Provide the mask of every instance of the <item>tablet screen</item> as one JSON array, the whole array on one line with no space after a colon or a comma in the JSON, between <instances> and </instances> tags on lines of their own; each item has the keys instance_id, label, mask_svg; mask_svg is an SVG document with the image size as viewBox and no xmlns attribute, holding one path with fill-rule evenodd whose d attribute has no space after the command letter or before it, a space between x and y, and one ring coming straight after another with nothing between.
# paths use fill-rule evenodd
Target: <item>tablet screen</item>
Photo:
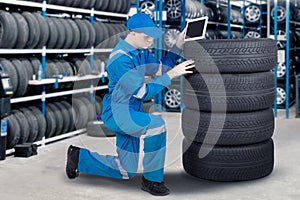
<instances>
[{"instance_id":1,"label":"tablet screen","mask_svg":"<svg viewBox=\"0 0 300 200\"><path fill-rule=\"evenodd\" d=\"M205 38L205 35L207 23L207 17L203 17L193 20L187 22L187 29L185 37L185 41L192 40L202 39Z\"/></svg>"}]
</instances>

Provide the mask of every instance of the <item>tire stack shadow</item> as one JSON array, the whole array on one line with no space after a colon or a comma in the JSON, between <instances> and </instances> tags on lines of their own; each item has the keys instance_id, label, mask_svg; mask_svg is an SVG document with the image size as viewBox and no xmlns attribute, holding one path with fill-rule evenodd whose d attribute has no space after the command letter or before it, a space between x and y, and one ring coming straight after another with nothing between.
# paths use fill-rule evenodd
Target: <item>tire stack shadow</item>
<instances>
[{"instance_id":1,"label":"tire stack shadow","mask_svg":"<svg viewBox=\"0 0 300 200\"><path fill-rule=\"evenodd\" d=\"M275 41L268 39L244 39L242 40L204 40L197 42L187 42L185 46L185 59L194 59L196 64L196 70L194 74L185 76L183 80L183 100L185 107L182 114L182 130L185 137L183 144L183 165L186 172L191 175L204 179L216 181L237 181L257 179L268 175L272 172L274 165L274 146L272 138L274 130L274 118L272 108L275 95L275 88L274 73L270 71L277 63L277 50Z\"/></svg>"}]
</instances>

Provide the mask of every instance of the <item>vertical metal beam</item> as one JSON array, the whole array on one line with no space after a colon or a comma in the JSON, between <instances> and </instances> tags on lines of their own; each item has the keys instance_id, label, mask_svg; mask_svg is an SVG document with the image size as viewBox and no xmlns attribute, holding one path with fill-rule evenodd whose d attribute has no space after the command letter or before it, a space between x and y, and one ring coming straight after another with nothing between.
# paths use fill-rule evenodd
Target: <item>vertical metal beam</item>
<instances>
[{"instance_id":1,"label":"vertical metal beam","mask_svg":"<svg viewBox=\"0 0 300 200\"><path fill-rule=\"evenodd\" d=\"M290 9L290 0L286 0L286 63L285 61L286 65L286 100L286 118L289 118L289 100L290 102L289 95L290 91L289 90L289 75L290 77L289 68L289 62L290 54L289 50L290 44Z\"/></svg>"},{"instance_id":2,"label":"vertical metal beam","mask_svg":"<svg viewBox=\"0 0 300 200\"><path fill-rule=\"evenodd\" d=\"M228 32L227 35L227 39L230 39L231 37L231 26L230 22L231 18L231 7L230 0L228 0L228 11L227 15L228 13L227 22L227 26L228 24L227 28Z\"/></svg>"},{"instance_id":3,"label":"vertical metal beam","mask_svg":"<svg viewBox=\"0 0 300 200\"><path fill-rule=\"evenodd\" d=\"M277 37L277 22L278 12L277 14L278 8L278 4L277 0L274 0L274 38L277 43L278 38ZM277 70L278 64L276 64L276 66L274 70L275 82L275 92L274 109L274 116L277 117L277 91L278 83L277 85L278 80L277 75ZM270 25L270 18L269 20L270 16L268 11L268 15L269 23ZM271 33L269 32L268 32L269 34ZM270 27L269 30L270 32ZM269 4L268 6L270 6ZM270 8L269 9L270 11Z\"/></svg>"}]
</instances>

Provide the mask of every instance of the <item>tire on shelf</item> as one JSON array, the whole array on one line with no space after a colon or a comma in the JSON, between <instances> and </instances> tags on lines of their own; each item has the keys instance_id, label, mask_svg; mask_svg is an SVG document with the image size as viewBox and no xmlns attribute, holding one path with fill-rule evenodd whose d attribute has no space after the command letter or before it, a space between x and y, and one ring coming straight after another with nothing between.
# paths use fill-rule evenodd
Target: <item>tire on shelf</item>
<instances>
[{"instance_id":1,"label":"tire on shelf","mask_svg":"<svg viewBox=\"0 0 300 200\"><path fill-rule=\"evenodd\" d=\"M84 24L83 20L79 19L75 19L75 23L76 23L80 31L80 41L77 48L85 48L87 45L89 41L89 32L88 32L89 30L85 23Z\"/></svg>"},{"instance_id":2,"label":"tire on shelf","mask_svg":"<svg viewBox=\"0 0 300 200\"><path fill-rule=\"evenodd\" d=\"M107 48L108 46L110 34L108 27L109 25L106 23L101 23L103 22L99 23L101 26L102 31L97 34L102 34L103 40L101 41L99 42L101 43L97 44L96 48Z\"/></svg>"},{"instance_id":3,"label":"tire on shelf","mask_svg":"<svg viewBox=\"0 0 300 200\"><path fill-rule=\"evenodd\" d=\"M53 137L55 133L56 127L57 126L56 123L56 119L54 113L51 108L47 105L46 106L46 110L45 108L46 113L45 117L46 121L46 130L45 137L48 138Z\"/></svg>"},{"instance_id":4,"label":"tire on shelf","mask_svg":"<svg viewBox=\"0 0 300 200\"><path fill-rule=\"evenodd\" d=\"M75 20L70 19L66 19L66 20L71 26L73 34L73 41L71 47L70 45L70 49L76 49L78 47L80 40L80 31L77 25L74 21Z\"/></svg>"},{"instance_id":5,"label":"tire on shelf","mask_svg":"<svg viewBox=\"0 0 300 200\"><path fill-rule=\"evenodd\" d=\"M29 39L26 45L26 48L29 49L34 49L38 44L40 40L41 35L39 23L32 13L28 12L23 12L22 14L25 19L27 22L29 26Z\"/></svg>"},{"instance_id":6,"label":"tire on shelf","mask_svg":"<svg viewBox=\"0 0 300 200\"><path fill-rule=\"evenodd\" d=\"M14 47L14 48L19 49L23 49L26 45L29 38L29 26L27 22L23 16L20 13L14 12L12 14L13 18L14 17L17 24L19 33L23 33L22 34L18 34L16 43Z\"/></svg>"},{"instance_id":7,"label":"tire on shelf","mask_svg":"<svg viewBox=\"0 0 300 200\"><path fill-rule=\"evenodd\" d=\"M90 22L88 20L84 19L83 21L88 29L89 36L87 37L89 38L88 43L87 42L86 48L90 48L94 45L96 37L95 29L94 28Z\"/></svg>"},{"instance_id":8,"label":"tire on shelf","mask_svg":"<svg viewBox=\"0 0 300 200\"><path fill-rule=\"evenodd\" d=\"M103 30L102 32L102 27L104 26L102 22L98 21L95 21L94 23L95 35L96 33L94 47L97 48L97 47L104 39Z\"/></svg>"},{"instance_id":9,"label":"tire on shelf","mask_svg":"<svg viewBox=\"0 0 300 200\"><path fill-rule=\"evenodd\" d=\"M27 72L28 78L28 80L32 80L33 78L33 73L34 75L33 68L30 61L26 58L20 58L20 62L21 60L23 67L24 65L24 69L25 67Z\"/></svg>"},{"instance_id":10,"label":"tire on shelf","mask_svg":"<svg viewBox=\"0 0 300 200\"><path fill-rule=\"evenodd\" d=\"M72 8L73 7L79 7L82 0L73 0Z\"/></svg>"},{"instance_id":11,"label":"tire on shelf","mask_svg":"<svg viewBox=\"0 0 300 200\"><path fill-rule=\"evenodd\" d=\"M121 13L125 14L129 13L130 7L131 9L131 4L130 0L122 0L125 2L122 11L121 9Z\"/></svg>"},{"instance_id":12,"label":"tire on shelf","mask_svg":"<svg viewBox=\"0 0 300 200\"><path fill-rule=\"evenodd\" d=\"M196 73L192 75L184 76L182 87L183 92L182 99L186 107L195 110L208 111L223 112L246 112L269 108L273 105L275 94L274 72L261 72L259 73L237 74L202 74Z\"/></svg>"},{"instance_id":13,"label":"tire on shelf","mask_svg":"<svg viewBox=\"0 0 300 200\"><path fill-rule=\"evenodd\" d=\"M37 118L38 124L38 133L36 139L36 141L41 141L43 137L44 137L46 132L46 128L47 124L46 125L46 120L43 114L37 107L31 106L29 108L35 116Z\"/></svg>"},{"instance_id":14,"label":"tire on shelf","mask_svg":"<svg viewBox=\"0 0 300 200\"><path fill-rule=\"evenodd\" d=\"M88 118L89 114L84 103L84 102L77 98L72 98L72 106L75 112L75 117L74 122L75 120L75 126L77 130L84 128L87 124L88 122Z\"/></svg>"},{"instance_id":15,"label":"tire on shelf","mask_svg":"<svg viewBox=\"0 0 300 200\"><path fill-rule=\"evenodd\" d=\"M62 21L58 18L52 18L53 21L57 28L58 32L58 38L57 42L55 46L56 49L61 49L63 47L66 40L66 36L67 37L65 28L61 22Z\"/></svg>"},{"instance_id":16,"label":"tire on shelf","mask_svg":"<svg viewBox=\"0 0 300 200\"><path fill-rule=\"evenodd\" d=\"M27 108L20 108L19 110L23 113L27 120L29 125L29 136L27 142L31 143L35 141L37 137L39 129L38 130L39 126L38 128L38 123L37 119L31 110Z\"/></svg>"},{"instance_id":17,"label":"tire on shelf","mask_svg":"<svg viewBox=\"0 0 300 200\"><path fill-rule=\"evenodd\" d=\"M16 93L18 89L18 78L17 71L14 65L8 60L4 58L0 58L0 62L3 67L5 70L5 71L10 77L13 88L13 92Z\"/></svg>"},{"instance_id":18,"label":"tire on shelf","mask_svg":"<svg viewBox=\"0 0 300 200\"><path fill-rule=\"evenodd\" d=\"M202 40L198 42L186 42L184 50L185 59L193 59L196 65L196 69L200 72L207 73L246 73L268 71L272 69L276 66L277 60L277 51L276 42L271 39L242 39L232 40L222 39L220 40ZM216 66L216 69L211 66Z\"/></svg>"},{"instance_id":19,"label":"tire on shelf","mask_svg":"<svg viewBox=\"0 0 300 200\"><path fill-rule=\"evenodd\" d=\"M102 114L102 98L98 96L95 95L95 111L97 116L101 116Z\"/></svg>"},{"instance_id":20,"label":"tire on shelf","mask_svg":"<svg viewBox=\"0 0 300 200\"><path fill-rule=\"evenodd\" d=\"M115 133L106 127L102 121L89 121L87 125L87 134L88 136L97 137L114 137L115 135Z\"/></svg>"},{"instance_id":21,"label":"tire on shelf","mask_svg":"<svg viewBox=\"0 0 300 200\"><path fill-rule=\"evenodd\" d=\"M64 6L71 7L72 7L74 0L64 0Z\"/></svg>"},{"instance_id":22,"label":"tire on shelf","mask_svg":"<svg viewBox=\"0 0 300 200\"><path fill-rule=\"evenodd\" d=\"M205 144L214 144L215 141L217 141L216 145L226 145L230 146L235 145L241 145L252 144L262 142L267 140L271 138L273 134L274 130L274 117L272 109L270 108L263 110L255 111L251 112L233 113L219 113L201 112L185 108L184 107L182 114L182 130L185 137L191 141L203 143L205 138ZM219 123L224 120L224 125Z\"/></svg>"},{"instance_id":23,"label":"tire on shelf","mask_svg":"<svg viewBox=\"0 0 300 200\"><path fill-rule=\"evenodd\" d=\"M274 165L274 147L273 140L271 139L264 142L251 145L233 147L227 146L214 146L212 150L202 159L199 155L200 147L203 152L207 152L213 147L208 145L202 145L201 143L191 142L185 139L183 140L183 165L186 172L191 175L202 179L225 182L234 181L241 181L257 179L267 176L272 172Z\"/></svg>"},{"instance_id":24,"label":"tire on shelf","mask_svg":"<svg viewBox=\"0 0 300 200\"><path fill-rule=\"evenodd\" d=\"M96 0L94 7L95 10L101 10L103 4L103 0Z\"/></svg>"},{"instance_id":25,"label":"tire on shelf","mask_svg":"<svg viewBox=\"0 0 300 200\"><path fill-rule=\"evenodd\" d=\"M61 104L62 105L67 109L69 117L69 126L67 130L67 132L70 132L74 130L75 128L75 124L74 119L76 119L76 115L74 118L75 112L73 109L71 104L64 100L60 102Z\"/></svg>"},{"instance_id":26,"label":"tire on shelf","mask_svg":"<svg viewBox=\"0 0 300 200\"><path fill-rule=\"evenodd\" d=\"M17 110L12 110L12 112L11 112L16 118L19 124L20 128L20 138L18 144L22 144L27 142L29 137L29 125L27 119L23 113L21 111Z\"/></svg>"},{"instance_id":27,"label":"tire on shelf","mask_svg":"<svg viewBox=\"0 0 300 200\"><path fill-rule=\"evenodd\" d=\"M14 147L18 143L21 136L20 133L20 126L15 116L14 115L10 115L8 118L8 124L7 141L7 145L6 149L10 149Z\"/></svg>"},{"instance_id":28,"label":"tire on shelf","mask_svg":"<svg viewBox=\"0 0 300 200\"><path fill-rule=\"evenodd\" d=\"M89 100L89 99L86 98L86 97L83 97L79 98L85 105L88 112L88 117L87 122L85 125L86 128L87 123L94 120L96 119L96 113L94 107Z\"/></svg>"},{"instance_id":29,"label":"tire on shelf","mask_svg":"<svg viewBox=\"0 0 300 200\"><path fill-rule=\"evenodd\" d=\"M58 40L58 30L56 24L54 22L53 18L49 17L47 17L46 20L47 23L49 28L49 37L47 42L46 45L48 49L54 49Z\"/></svg>"},{"instance_id":30,"label":"tire on shelf","mask_svg":"<svg viewBox=\"0 0 300 200\"><path fill-rule=\"evenodd\" d=\"M74 35L73 30L71 26L71 25L68 20L64 19L59 19L65 28L66 34L66 39L64 45L61 47L64 49L69 49L71 47L74 40Z\"/></svg>"},{"instance_id":31,"label":"tire on shelf","mask_svg":"<svg viewBox=\"0 0 300 200\"><path fill-rule=\"evenodd\" d=\"M0 48L6 48L10 49L14 47L17 41L18 37L18 27L15 18L9 13L5 11L0 10L0 25L1 29L0 36Z\"/></svg>"},{"instance_id":32,"label":"tire on shelf","mask_svg":"<svg viewBox=\"0 0 300 200\"><path fill-rule=\"evenodd\" d=\"M47 23L45 18L39 13L33 13L33 15L36 19L38 22L40 29L40 34L41 32L39 42L36 47L36 48L41 49L45 46L49 38L49 27Z\"/></svg>"},{"instance_id":33,"label":"tire on shelf","mask_svg":"<svg viewBox=\"0 0 300 200\"><path fill-rule=\"evenodd\" d=\"M108 9L110 5L110 1L105 0L101 0L103 1L101 9L101 11L108 11Z\"/></svg>"},{"instance_id":34,"label":"tire on shelf","mask_svg":"<svg viewBox=\"0 0 300 200\"><path fill-rule=\"evenodd\" d=\"M116 0L110 0L109 3L109 4L106 11L111 12L116 12L117 4L120 3Z\"/></svg>"},{"instance_id":35,"label":"tire on shelf","mask_svg":"<svg viewBox=\"0 0 300 200\"><path fill-rule=\"evenodd\" d=\"M69 112L66 107L59 102L54 102L56 103L53 103L59 110L61 113L63 120L63 125L61 133L62 134L68 133L68 132L70 125L70 119Z\"/></svg>"},{"instance_id":36,"label":"tire on shelf","mask_svg":"<svg viewBox=\"0 0 300 200\"><path fill-rule=\"evenodd\" d=\"M11 59L11 63L14 65L17 72L18 82L18 88L15 94L15 96L23 96L26 92L28 88L28 81L29 81L28 77L28 73L26 69L23 65L21 61L17 59Z\"/></svg>"}]
</instances>

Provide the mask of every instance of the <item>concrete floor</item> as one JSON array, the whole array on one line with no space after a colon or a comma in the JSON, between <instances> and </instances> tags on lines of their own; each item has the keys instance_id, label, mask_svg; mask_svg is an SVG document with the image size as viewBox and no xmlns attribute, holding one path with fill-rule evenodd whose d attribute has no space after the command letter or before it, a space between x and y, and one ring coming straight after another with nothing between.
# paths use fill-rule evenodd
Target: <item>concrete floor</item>
<instances>
[{"instance_id":1,"label":"concrete floor","mask_svg":"<svg viewBox=\"0 0 300 200\"><path fill-rule=\"evenodd\" d=\"M223 200L227 199L234 200L300 200L300 119L294 119L294 110L292 110L290 119L285 119L285 113L280 109L278 118L276 120L276 130L273 138L275 143L275 167L273 173L269 176L258 180L241 182L227 183L222 183L207 181L192 177L186 174L183 169L181 161L181 149L182 135L180 125L180 113L164 113L163 116L166 121L168 133L168 139L167 154L165 174L165 181L171 190L171 195L164 197L155 197L147 193L140 190L141 173L131 180L117 180L104 178L91 175L81 174L76 180L69 180L65 174L66 150L69 145L73 144L106 154L114 154L115 150L114 143L114 138L96 138L90 137L85 134L60 141L38 148L39 155L28 158L17 158L10 156L4 161L0 161L0 200L32 200L36 199L41 200L87 200L144 199L184 199Z\"/></svg>"}]
</instances>

